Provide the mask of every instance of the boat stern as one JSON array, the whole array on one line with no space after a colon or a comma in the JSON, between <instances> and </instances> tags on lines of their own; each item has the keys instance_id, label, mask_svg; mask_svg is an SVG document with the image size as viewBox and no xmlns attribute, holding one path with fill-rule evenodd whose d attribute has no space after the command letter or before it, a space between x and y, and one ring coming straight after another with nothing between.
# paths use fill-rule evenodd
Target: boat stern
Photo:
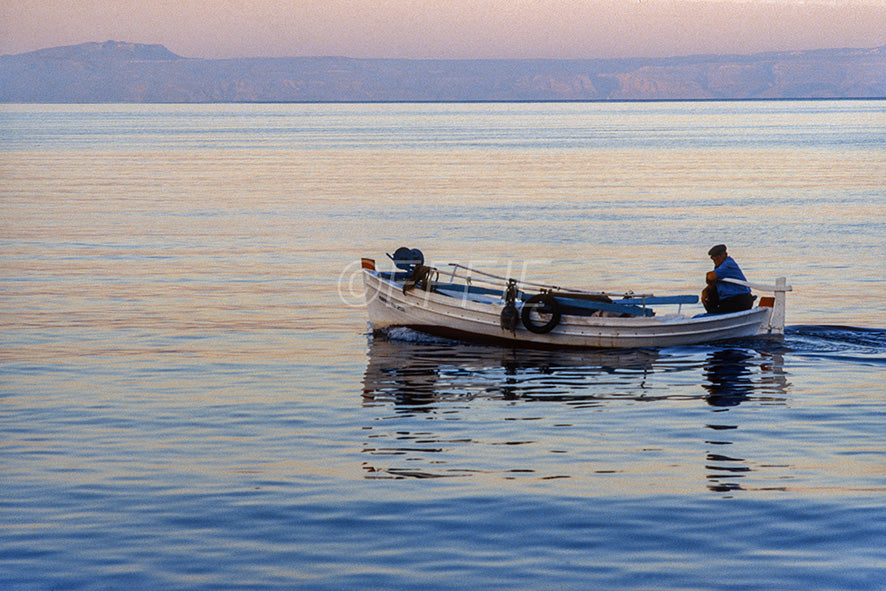
<instances>
[{"instance_id":1,"label":"boat stern","mask_svg":"<svg viewBox=\"0 0 886 591\"><path fill-rule=\"evenodd\" d=\"M760 308L769 308L770 312L765 320L761 323L760 332L761 335L771 335L782 336L784 332L786 317L786 292L792 291L792 287L787 284L785 277L779 277L770 290L774 295L761 297L759 305Z\"/></svg>"}]
</instances>

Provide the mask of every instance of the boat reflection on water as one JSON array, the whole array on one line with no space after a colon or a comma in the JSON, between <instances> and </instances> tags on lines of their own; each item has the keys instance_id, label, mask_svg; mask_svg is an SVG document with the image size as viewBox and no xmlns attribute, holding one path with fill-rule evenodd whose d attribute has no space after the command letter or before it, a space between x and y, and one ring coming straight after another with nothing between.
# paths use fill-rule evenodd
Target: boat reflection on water
<instances>
[{"instance_id":1,"label":"boat reflection on water","mask_svg":"<svg viewBox=\"0 0 886 591\"><path fill-rule=\"evenodd\" d=\"M789 384L783 366L783 358L780 352L770 351L755 351L737 348L726 348L711 352L706 359L704 370L706 381L703 386L708 393L707 403L721 412L751 399L760 404L784 404ZM706 457L708 488L716 492L729 492L743 490L739 482L755 469L753 462L732 452L727 452L739 437L740 424L725 421L707 424L706 428L717 434L704 442L709 446ZM788 468L788 466L768 464L767 468Z\"/></svg>"},{"instance_id":2,"label":"boat reflection on water","mask_svg":"<svg viewBox=\"0 0 886 591\"><path fill-rule=\"evenodd\" d=\"M702 385L709 393L707 400L711 406L722 407L737 406L755 392L755 386L748 363L755 357L748 352L740 349L725 349L716 351L710 354L705 363L704 375L708 382Z\"/></svg>"},{"instance_id":3,"label":"boat reflection on water","mask_svg":"<svg viewBox=\"0 0 886 591\"><path fill-rule=\"evenodd\" d=\"M568 479L573 485L600 487L603 478L614 486L620 477L629 480L616 486L650 486L661 481L690 480L698 487L699 458L704 458L702 477L706 488L721 494L743 489L737 483L743 478L781 479L766 456L759 461L748 459L761 454L741 430L748 414L734 412L742 404L785 405L788 386L780 353L744 345L726 348L714 346L653 350L549 351L517 350L463 344L404 332L395 336L369 336L369 356L363 382L364 405L382 409L365 428L363 469L367 478L426 478L491 476L507 479ZM699 424L699 409L707 406L710 410Z\"/></svg>"},{"instance_id":4,"label":"boat reflection on water","mask_svg":"<svg viewBox=\"0 0 886 591\"><path fill-rule=\"evenodd\" d=\"M513 349L464 344L420 335L412 341L375 335L369 341L369 360L364 377L363 397L366 401L387 402L414 407L448 401L484 398L561 401L577 403L591 403L614 395L643 397L645 377L659 355L656 350L613 350L594 352L584 351L580 352ZM601 391L587 387L592 384L600 385L599 376L608 376L619 388ZM411 331L398 328L398 335L410 337ZM630 388L625 382L625 377L630 377Z\"/></svg>"}]
</instances>

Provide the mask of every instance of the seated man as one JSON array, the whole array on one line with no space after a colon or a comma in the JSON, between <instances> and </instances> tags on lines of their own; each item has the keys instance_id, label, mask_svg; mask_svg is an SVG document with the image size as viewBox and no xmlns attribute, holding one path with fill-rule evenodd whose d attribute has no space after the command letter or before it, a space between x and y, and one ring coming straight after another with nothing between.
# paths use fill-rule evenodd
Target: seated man
<instances>
[{"instance_id":1,"label":"seated man","mask_svg":"<svg viewBox=\"0 0 886 591\"><path fill-rule=\"evenodd\" d=\"M726 246L720 243L711 248L708 254L714 262L715 268L706 274L707 285L702 294L702 302L707 312L713 314L722 314L750 309L752 307L754 298L749 287L720 280L729 278L746 281L745 277L734 259L728 256Z\"/></svg>"}]
</instances>

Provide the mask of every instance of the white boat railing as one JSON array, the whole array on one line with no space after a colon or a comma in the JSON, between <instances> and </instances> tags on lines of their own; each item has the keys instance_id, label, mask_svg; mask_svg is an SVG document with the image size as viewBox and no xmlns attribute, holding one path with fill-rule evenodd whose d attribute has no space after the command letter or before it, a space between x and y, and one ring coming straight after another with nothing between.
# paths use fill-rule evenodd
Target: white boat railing
<instances>
[{"instance_id":1,"label":"white boat railing","mask_svg":"<svg viewBox=\"0 0 886 591\"><path fill-rule=\"evenodd\" d=\"M786 284L786 278L782 277L776 279L775 285L767 285L754 283L731 278L724 278L719 280L721 281L745 286L758 291L772 292L772 293L792 291L792 287Z\"/></svg>"},{"instance_id":2,"label":"white boat railing","mask_svg":"<svg viewBox=\"0 0 886 591\"><path fill-rule=\"evenodd\" d=\"M508 283L513 282L518 285L526 286L553 292L564 295L606 296L612 298L636 298L640 299L654 297L653 294L638 294L632 291L624 292L617 292L593 291L576 289L512 278L478 270L458 263L448 263L453 270L448 274L450 281L456 278L464 280L467 284L471 286L475 274L480 276L475 280L496 286L503 281L506 287ZM459 270L466 271L460 275Z\"/></svg>"}]
</instances>

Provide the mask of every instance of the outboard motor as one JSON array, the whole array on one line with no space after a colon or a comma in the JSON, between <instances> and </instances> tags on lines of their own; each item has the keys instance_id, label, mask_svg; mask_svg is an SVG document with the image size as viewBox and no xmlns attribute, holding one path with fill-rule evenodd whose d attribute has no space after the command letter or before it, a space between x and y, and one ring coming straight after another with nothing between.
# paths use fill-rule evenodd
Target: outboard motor
<instances>
[{"instance_id":1,"label":"outboard motor","mask_svg":"<svg viewBox=\"0 0 886 591\"><path fill-rule=\"evenodd\" d=\"M412 249L405 247L400 247L395 251L393 256L389 255L397 268L406 271L412 271L414 267L423 265L424 261L423 253L418 249Z\"/></svg>"}]
</instances>

